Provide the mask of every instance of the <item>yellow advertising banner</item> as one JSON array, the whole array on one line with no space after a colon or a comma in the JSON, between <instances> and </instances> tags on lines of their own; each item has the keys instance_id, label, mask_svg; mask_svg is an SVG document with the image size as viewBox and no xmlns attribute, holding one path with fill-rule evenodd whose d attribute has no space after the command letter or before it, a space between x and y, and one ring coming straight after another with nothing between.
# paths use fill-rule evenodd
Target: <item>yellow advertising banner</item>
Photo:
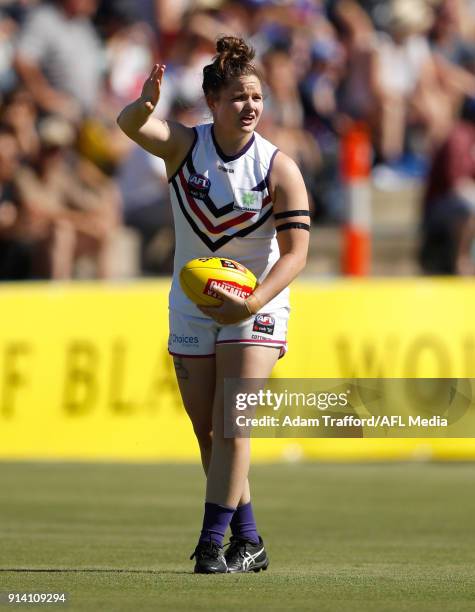
<instances>
[{"instance_id":1,"label":"yellow advertising banner","mask_svg":"<svg viewBox=\"0 0 475 612\"><path fill-rule=\"evenodd\" d=\"M104 284L98 283L3 285L0 294L2 321L0 329L0 459L16 459L160 461L195 461L199 456L191 427L183 410L175 381L172 361L167 352L169 280ZM416 279L412 280L387 280L303 282L293 285L288 355L276 365L276 378L475 377L475 283L458 279ZM253 440L254 459L376 460L414 458L475 459L475 441L471 439L265 439Z\"/></svg>"}]
</instances>

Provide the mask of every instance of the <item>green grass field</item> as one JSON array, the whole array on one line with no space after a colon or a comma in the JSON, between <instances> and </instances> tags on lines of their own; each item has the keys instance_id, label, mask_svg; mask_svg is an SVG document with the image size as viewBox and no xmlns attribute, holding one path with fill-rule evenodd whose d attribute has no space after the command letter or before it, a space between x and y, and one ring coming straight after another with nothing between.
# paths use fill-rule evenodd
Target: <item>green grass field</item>
<instances>
[{"instance_id":1,"label":"green grass field","mask_svg":"<svg viewBox=\"0 0 475 612\"><path fill-rule=\"evenodd\" d=\"M0 463L0 592L67 592L69 611L238 610L398 611L475 611L475 465L462 464L334 465L294 464L259 466L252 469L256 513L260 529L268 546L271 564L267 572L245 575L193 576L190 557L201 523L203 479L198 466L42 464ZM32 609L35 605L3 605L1 609ZM65 608L59 604L40 609Z\"/></svg>"}]
</instances>

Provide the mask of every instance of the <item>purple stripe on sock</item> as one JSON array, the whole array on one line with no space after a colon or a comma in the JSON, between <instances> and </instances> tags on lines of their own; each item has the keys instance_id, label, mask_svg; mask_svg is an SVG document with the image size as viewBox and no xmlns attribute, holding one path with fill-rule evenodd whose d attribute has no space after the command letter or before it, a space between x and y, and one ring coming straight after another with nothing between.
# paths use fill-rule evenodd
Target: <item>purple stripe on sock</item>
<instances>
[{"instance_id":1,"label":"purple stripe on sock","mask_svg":"<svg viewBox=\"0 0 475 612\"><path fill-rule=\"evenodd\" d=\"M200 537L200 541L204 541L209 542L210 540L221 546L222 546L225 533L229 525L235 510L236 509L217 504L206 502L203 522L203 526Z\"/></svg>"},{"instance_id":2,"label":"purple stripe on sock","mask_svg":"<svg viewBox=\"0 0 475 612\"><path fill-rule=\"evenodd\" d=\"M247 539L255 543L259 542L259 537L255 521L251 501L249 503L239 506L234 513L230 525L233 536Z\"/></svg>"}]
</instances>

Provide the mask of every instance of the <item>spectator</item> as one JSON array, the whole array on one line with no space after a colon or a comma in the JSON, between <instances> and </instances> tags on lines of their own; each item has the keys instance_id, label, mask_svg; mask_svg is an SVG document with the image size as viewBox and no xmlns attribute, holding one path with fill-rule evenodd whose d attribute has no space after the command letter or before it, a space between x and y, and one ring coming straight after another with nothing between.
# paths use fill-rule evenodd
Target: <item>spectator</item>
<instances>
[{"instance_id":1,"label":"spectator","mask_svg":"<svg viewBox=\"0 0 475 612\"><path fill-rule=\"evenodd\" d=\"M107 12L102 11L99 22L102 33L105 39L105 54L107 65L107 84L109 91L115 99L115 105L121 106L140 95L142 83L149 73L149 69L157 55L157 50L154 43L154 34L152 29L147 23L134 21L132 9L127 10L118 6L107 6Z\"/></svg>"},{"instance_id":2,"label":"spectator","mask_svg":"<svg viewBox=\"0 0 475 612\"><path fill-rule=\"evenodd\" d=\"M28 244L21 240L17 233L18 209L19 199L14 180L19 164L20 152L13 128L0 124L0 280L25 280L32 276L32 254Z\"/></svg>"},{"instance_id":3,"label":"spectator","mask_svg":"<svg viewBox=\"0 0 475 612\"><path fill-rule=\"evenodd\" d=\"M269 93L266 105L266 113L271 115L274 122L283 127L288 128L301 128L303 125L303 110L298 90L298 85L291 59L288 53L281 50L271 50L264 57L264 64L267 83L269 87Z\"/></svg>"},{"instance_id":4,"label":"spectator","mask_svg":"<svg viewBox=\"0 0 475 612\"><path fill-rule=\"evenodd\" d=\"M334 132L339 112L338 103L338 91L342 76L342 52L335 40L317 41L311 49L311 62L310 69L301 83L301 92L304 103L307 125L312 126L312 131L318 139L324 140L327 130Z\"/></svg>"},{"instance_id":5,"label":"spectator","mask_svg":"<svg viewBox=\"0 0 475 612\"><path fill-rule=\"evenodd\" d=\"M0 227L7 229L12 225L16 217L16 212L14 209L17 200L13 182L14 177L19 165L19 149L14 132L12 128L0 123Z\"/></svg>"},{"instance_id":6,"label":"spectator","mask_svg":"<svg viewBox=\"0 0 475 612\"><path fill-rule=\"evenodd\" d=\"M169 53L168 68L168 83L165 82L161 96L162 109L158 109L159 116L166 116L172 111L171 106L176 99L180 99L188 106L192 105L200 109L202 116L209 112L204 99L201 85L202 81L202 70L211 60L214 53L214 42L216 37L214 35L218 33L216 20L198 12L188 16L183 26L182 35L175 42Z\"/></svg>"},{"instance_id":7,"label":"spectator","mask_svg":"<svg viewBox=\"0 0 475 612\"><path fill-rule=\"evenodd\" d=\"M43 4L32 10L20 32L15 63L18 74L40 108L43 112L60 114L72 121L78 121L82 114L92 111L99 96L103 66L102 48L100 40L90 20L96 9L97 0L64 0Z\"/></svg>"},{"instance_id":8,"label":"spectator","mask_svg":"<svg viewBox=\"0 0 475 612\"><path fill-rule=\"evenodd\" d=\"M420 259L423 270L430 274L475 274L475 264L471 255L471 248L475 234L475 97L465 101L461 120L456 123L447 139L434 155L423 204L422 239Z\"/></svg>"},{"instance_id":9,"label":"spectator","mask_svg":"<svg viewBox=\"0 0 475 612\"><path fill-rule=\"evenodd\" d=\"M304 111L299 92L298 85L291 57L281 49L272 49L264 57L264 66L268 89L268 98L265 112L260 122L258 131L265 137L272 137L274 143L284 152L297 162L308 185L313 182L320 165L321 158L317 143L310 133L304 129ZM311 198L311 208L313 211L313 203Z\"/></svg>"},{"instance_id":10,"label":"spectator","mask_svg":"<svg viewBox=\"0 0 475 612\"><path fill-rule=\"evenodd\" d=\"M353 0L340 0L336 5L333 13L340 36L340 42L344 50L346 68L339 87L338 98L339 109L351 118L371 123L376 109L373 90L375 63L375 56L374 52L376 33L369 17L363 9Z\"/></svg>"},{"instance_id":11,"label":"spectator","mask_svg":"<svg viewBox=\"0 0 475 612\"><path fill-rule=\"evenodd\" d=\"M344 215L344 193L340 178L339 145L340 133L345 121L339 102L339 89L343 73L343 53L339 44L332 37L316 42L312 45L310 70L300 84L300 88L305 112L305 125L314 138L318 146L320 157L320 162L311 180L307 176L307 184L315 203L315 219L323 221L336 222L341 221Z\"/></svg>"},{"instance_id":12,"label":"spectator","mask_svg":"<svg viewBox=\"0 0 475 612\"><path fill-rule=\"evenodd\" d=\"M13 67L14 49L14 40L18 29L18 25L15 20L0 8L0 93L7 91L15 85L16 77Z\"/></svg>"},{"instance_id":13,"label":"spectator","mask_svg":"<svg viewBox=\"0 0 475 612\"><path fill-rule=\"evenodd\" d=\"M38 156L32 165L21 167L17 173L16 182L21 204L20 229L25 237L35 244L40 276L56 279L73 278L75 262L82 256L92 257L96 263L98 277L107 279L110 275L110 263L109 253L114 230L117 222L117 199L114 200L114 189L107 184L102 184L102 175L92 166L82 166L80 161L67 159L73 154L70 148L74 138L73 128L63 119L56 117L46 117L39 126L41 148Z\"/></svg>"},{"instance_id":14,"label":"spectator","mask_svg":"<svg viewBox=\"0 0 475 612\"><path fill-rule=\"evenodd\" d=\"M429 8L420 0L393 0L389 36L381 34L376 45L373 88L376 101L376 128L379 133L377 142L380 155L386 161L396 161L403 155L406 125L410 123L423 125L425 131L428 151L444 140L451 123L451 111L447 97L439 85L433 58L425 35L432 23L432 16Z\"/></svg>"},{"instance_id":15,"label":"spectator","mask_svg":"<svg viewBox=\"0 0 475 612\"><path fill-rule=\"evenodd\" d=\"M168 186L165 168L163 160L148 153L141 148L134 146L120 167L117 179L123 203L123 219L126 225L136 230L140 237L140 266L142 274L151 274L170 272L171 254L173 247L172 213L168 195ZM155 253L158 243L161 247L159 253Z\"/></svg>"},{"instance_id":16,"label":"spectator","mask_svg":"<svg viewBox=\"0 0 475 612\"><path fill-rule=\"evenodd\" d=\"M454 115L459 112L464 95L470 96L475 94L475 76L471 67L474 62L475 54L475 46L472 41L465 40L462 33L457 3L452 0L442 0L435 10L435 20L428 39L434 52L434 57L440 80L450 99L451 106L454 111Z\"/></svg>"},{"instance_id":17,"label":"spectator","mask_svg":"<svg viewBox=\"0 0 475 612\"><path fill-rule=\"evenodd\" d=\"M37 117L37 109L29 92L23 88L19 87L11 90L4 100L4 105L0 109L0 120L3 124L11 127L15 134L20 150L20 155L24 161L32 160L37 156L39 149L39 139L36 127Z\"/></svg>"}]
</instances>

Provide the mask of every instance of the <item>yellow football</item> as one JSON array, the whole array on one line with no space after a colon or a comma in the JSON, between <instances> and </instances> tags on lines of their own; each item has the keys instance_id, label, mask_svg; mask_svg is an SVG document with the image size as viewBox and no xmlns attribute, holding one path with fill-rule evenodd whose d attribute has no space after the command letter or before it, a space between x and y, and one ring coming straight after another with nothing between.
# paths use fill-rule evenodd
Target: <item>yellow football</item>
<instances>
[{"instance_id":1,"label":"yellow football","mask_svg":"<svg viewBox=\"0 0 475 612\"><path fill-rule=\"evenodd\" d=\"M221 257L204 257L191 260L183 267L180 273L180 284L187 297L196 304L212 306L219 305L221 301L213 289L218 287L244 299L252 293L257 284L257 280L253 273L237 261Z\"/></svg>"}]
</instances>

